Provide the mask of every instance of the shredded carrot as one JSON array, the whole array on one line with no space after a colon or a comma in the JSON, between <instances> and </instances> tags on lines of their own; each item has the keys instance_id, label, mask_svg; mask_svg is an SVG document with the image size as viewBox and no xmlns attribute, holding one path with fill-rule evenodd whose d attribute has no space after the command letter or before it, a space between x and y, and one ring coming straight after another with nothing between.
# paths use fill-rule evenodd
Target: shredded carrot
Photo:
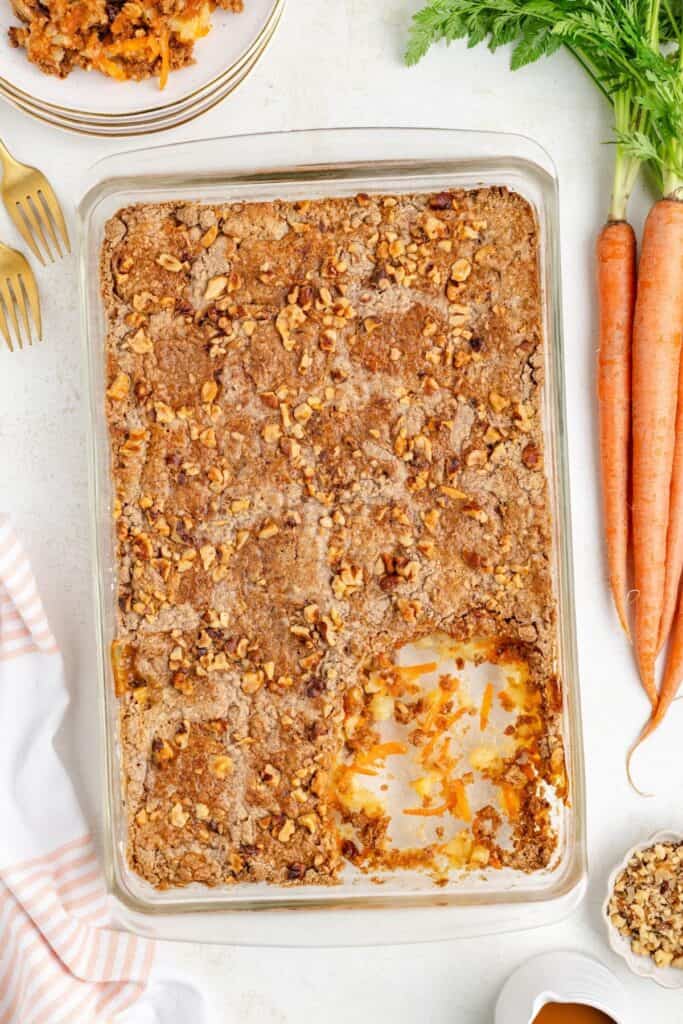
<instances>
[{"instance_id":1,"label":"shredded carrot","mask_svg":"<svg viewBox=\"0 0 683 1024\"><path fill-rule=\"evenodd\" d=\"M169 38L168 29L163 29L160 34L160 38L159 42L160 46L161 64L159 76L159 85L160 91L164 89L167 83L170 70L170 59Z\"/></svg>"},{"instance_id":2,"label":"shredded carrot","mask_svg":"<svg viewBox=\"0 0 683 1024\"><path fill-rule=\"evenodd\" d=\"M448 804L443 804L435 807L408 808L403 810L403 813L407 815L428 817L429 816L440 816L450 809Z\"/></svg>"},{"instance_id":3,"label":"shredded carrot","mask_svg":"<svg viewBox=\"0 0 683 1024\"><path fill-rule=\"evenodd\" d=\"M106 51L110 57L122 56L126 57L133 56L147 56L151 58L158 57L160 50L160 45L158 40L145 35L144 37L120 40L107 46Z\"/></svg>"},{"instance_id":4,"label":"shredded carrot","mask_svg":"<svg viewBox=\"0 0 683 1024\"><path fill-rule=\"evenodd\" d=\"M446 756L446 752L450 743L451 736L443 736L438 730L434 734L420 751L418 757L421 764L426 765L431 757L438 742L443 739L440 761ZM467 707L460 707L448 717L445 728L450 729L461 717L467 713Z\"/></svg>"},{"instance_id":5,"label":"shredded carrot","mask_svg":"<svg viewBox=\"0 0 683 1024\"><path fill-rule=\"evenodd\" d=\"M400 742L392 741L394 742L388 742L376 744L371 747L363 759L364 762L373 763L386 757L392 755L404 754L408 751L406 745Z\"/></svg>"},{"instance_id":6,"label":"shredded carrot","mask_svg":"<svg viewBox=\"0 0 683 1024\"><path fill-rule=\"evenodd\" d=\"M504 784L501 788L502 804L509 818L517 818L520 808L520 800L517 791L512 787Z\"/></svg>"},{"instance_id":7,"label":"shredded carrot","mask_svg":"<svg viewBox=\"0 0 683 1024\"><path fill-rule=\"evenodd\" d=\"M440 713L443 705L446 701L448 697L447 693L440 689L431 691L428 695L430 703L429 709L426 714L422 728L427 733L431 732Z\"/></svg>"},{"instance_id":8,"label":"shredded carrot","mask_svg":"<svg viewBox=\"0 0 683 1024\"><path fill-rule=\"evenodd\" d=\"M449 806L456 812L457 816L463 820L468 822L472 820L472 815L464 783L461 778L452 781L452 792L449 801Z\"/></svg>"},{"instance_id":9,"label":"shredded carrot","mask_svg":"<svg viewBox=\"0 0 683 1024\"><path fill-rule=\"evenodd\" d=\"M418 756L419 762L423 765L427 765L427 764L433 753L436 745L440 738L439 734L436 732L419 752Z\"/></svg>"},{"instance_id":10,"label":"shredded carrot","mask_svg":"<svg viewBox=\"0 0 683 1024\"><path fill-rule=\"evenodd\" d=\"M391 755L405 754L408 750L404 743L397 742L387 742L374 745L349 765L344 766L343 770L349 773L370 776L375 776L379 773L371 767L382 761L387 757Z\"/></svg>"},{"instance_id":11,"label":"shredded carrot","mask_svg":"<svg viewBox=\"0 0 683 1024\"><path fill-rule=\"evenodd\" d=\"M480 728L482 733L487 727L493 700L494 690L493 684L490 681L486 686L483 697L480 713Z\"/></svg>"},{"instance_id":12,"label":"shredded carrot","mask_svg":"<svg viewBox=\"0 0 683 1024\"><path fill-rule=\"evenodd\" d=\"M124 69L118 63L103 56L101 56L93 61L93 66L108 76L119 81L124 81L128 80L128 76Z\"/></svg>"},{"instance_id":13,"label":"shredded carrot","mask_svg":"<svg viewBox=\"0 0 683 1024\"><path fill-rule=\"evenodd\" d=\"M398 666L398 671L404 681L416 679L423 675L428 674L436 670L437 666L437 662L430 662L409 666Z\"/></svg>"}]
</instances>

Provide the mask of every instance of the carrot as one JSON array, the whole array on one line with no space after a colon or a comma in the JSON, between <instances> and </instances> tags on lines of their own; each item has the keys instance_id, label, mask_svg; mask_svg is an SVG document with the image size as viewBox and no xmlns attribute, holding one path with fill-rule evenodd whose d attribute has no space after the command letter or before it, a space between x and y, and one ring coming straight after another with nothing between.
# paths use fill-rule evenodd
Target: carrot
<instances>
[{"instance_id":1,"label":"carrot","mask_svg":"<svg viewBox=\"0 0 683 1024\"><path fill-rule=\"evenodd\" d=\"M515 789L509 785L505 784L501 786L501 799L503 808L510 819L514 819L518 816L520 808L520 800L519 795Z\"/></svg>"},{"instance_id":2,"label":"carrot","mask_svg":"<svg viewBox=\"0 0 683 1024\"><path fill-rule=\"evenodd\" d=\"M402 812L406 815L427 817L434 816L440 816L449 810L449 804L445 803L434 807L405 808Z\"/></svg>"},{"instance_id":3,"label":"carrot","mask_svg":"<svg viewBox=\"0 0 683 1024\"><path fill-rule=\"evenodd\" d=\"M609 582L615 606L622 628L630 636L626 610L629 520L628 499L631 398L631 345L635 296L636 266L636 241L633 229L627 221L608 221L600 232L597 243L597 274L599 305L599 334L598 379L600 455Z\"/></svg>"},{"instance_id":4,"label":"carrot","mask_svg":"<svg viewBox=\"0 0 683 1024\"><path fill-rule=\"evenodd\" d=\"M167 29L163 29L160 34L160 39L159 41L161 60L159 76L159 89L163 90L167 85L170 68L170 58L169 35Z\"/></svg>"},{"instance_id":5,"label":"carrot","mask_svg":"<svg viewBox=\"0 0 683 1024\"><path fill-rule=\"evenodd\" d=\"M448 801L448 805L455 813L461 819L468 822L472 820L472 814L464 782L460 779L454 779L452 785Z\"/></svg>"},{"instance_id":6,"label":"carrot","mask_svg":"<svg viewBox=\"0 0 683 1024\"><path fill-rule=\"evenodd\" d=\"M666 197L657 202L650 211L645 225L638 274L638 289L634 318L632 367L633 439L633 542L634 580L636 592L635 647L642 683L654 709L657 704L655 666L664 598L669 501L674 450L677 395L683 320L683 204Z\"/></svg>"},{"instance_id":7,"label":"carrot","mask_svg":"<svg viewBox=\"0 0 683 1024\"><path fill-rule=\"evenodd\" d=\"M438 665L436 661L409 666L398 666L397 670L403 680L408 681L419 678L423 675L435 671Z\"/></svg>"},{"instance_id":8,"label":"carrot","mask_svg":"<svg viewBox=\"0 0 683 1024\"><path fill-rule=\"evenodd\" d=\"M657 704L643 730L629 753L627 764L630 779L630 761L637 748L656 730L663 720L671 704L675 698L683 677L683 599L679 598L673 625L673 629Z\"/></svg>"},{"instance_id":9,"label":"carrot","mask_svg":"<svg viewBox=\"0 0 683 1024\"><path fill-rule=\"evenodd\" d=\"M486 686L483 697L480 712L480 730L483 732L487 727L492 705L494 690L493 684L490 681Z\"/></svg>"},{"instance_id":10,"label":"carrot","mask_svg":"<svg viewBox=\"0 0 683 1024\"><path fill-rule=\"evenodd\" d=\"M683 359L682 357L679 375L677 416L676 417L674 458L670 494L670 505L667 543L665 590L662 616L659 635L658 650L662 649L668 637L676 609L677 599L683 566Z\"/></svg>"}]
</instances>

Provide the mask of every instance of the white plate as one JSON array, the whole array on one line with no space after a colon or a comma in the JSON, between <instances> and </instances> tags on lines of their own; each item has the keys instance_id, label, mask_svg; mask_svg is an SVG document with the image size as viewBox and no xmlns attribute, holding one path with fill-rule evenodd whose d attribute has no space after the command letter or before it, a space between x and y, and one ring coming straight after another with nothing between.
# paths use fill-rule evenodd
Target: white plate
<instances>
[{"instance_id":1,"label":"white plate","mask_svg":"<svg viewBox=\"0 0 683 1024\"><path fill-rule=\"evenodd\" d=\"M194 97L155 114L146 114L121 118L87 118L64 113L55 108L34 104L31 98L25 99L24 95L0 84L0 96L8 100L18 110L43 122L64 130L84 135L96 135L107 138L128 137L142 134L146 135L179 127L207 112L233 92L248 76L265 51L280 23L284 0L280 0L274 7L276 14L263 37L247 56L214 83Z\"/></svg>"},{"instance_id":2,"label":"white plate","mask_svg":"<svg viewBox=\"0 0 683 1024\"><path fill-rule=\"evenodd\" d=\"M630 848L623 858L610 874L608 880L607 895L603 905L603 918L607 929L609 944L613 951L623 958L632 972L639 976L650 979L666 989L683 989L683 969L657 966L651 957L634 954L630 941L611 924L609 913L609 903L617 877L626 866L635 852L648 848L659 843L683 843L683 834L666 830L658 832Z\"/></svg>"},{"instance_id":3,"label":"white plate","mask_svg":"<svg viewBox=\"0 0 683 1024\"><path fill-rule=\"evenodd\" d=\"M18 110L42 122L72 133L107 138L124 138L140 135L151 135L184 125L211 109L232 93L249 73L261 55L260 50L243 69L235 79L230 78L218 88L201 94L201 100L180 109L175 109L171 114L161 113L147 120L129 121L125 122L118 120L107 123L91 120L70 118L53 109L36 107L24 102L8 92L4 93L0 89L0 99L4 98Z\"/></svg>"},{"instance_id":4,"label":"white plate","mask_svg":"<svg viewBox=\"0 0 683 1024\"><path fill-rule=\"evenodd\" d=\"M33 106L96 117L129 117L156 110L160 111L181 103L209 86L249 52L254 49L280 13L281 0L245 0L245 10L238 15L218 9L212 16L212 32L195 44L195 64L171 73L166 88L160 92L157 80L151 79L140 82L117 82L100 73L75 70L65 80L46 75L27 60L23 49L15 49L10 45L7 33L10 26L20 24L9 0L0 0L0 93L4 85L9 85L20 100Z\"/></svg>"},{"instance_id":5,"label":"white plate","mask_svg":"<svg viewBox=\"0 0 683 1024\"><path fill-rule=\"evenodd\" d=\"M171 106L155 111L114 117L110 115L90 115L66 111L58 107L38 104L31 98L0 81L0 96L5 98L21 109L39 118L72 130L102 135L147 133L185 122L216 103L231 92L251 70L267 48L279 24L279 18L284 0L278 0L279 14L268 26L266 31L255 45L236 63L216 80L195 94Z\"/></svg>"}]
</instances>

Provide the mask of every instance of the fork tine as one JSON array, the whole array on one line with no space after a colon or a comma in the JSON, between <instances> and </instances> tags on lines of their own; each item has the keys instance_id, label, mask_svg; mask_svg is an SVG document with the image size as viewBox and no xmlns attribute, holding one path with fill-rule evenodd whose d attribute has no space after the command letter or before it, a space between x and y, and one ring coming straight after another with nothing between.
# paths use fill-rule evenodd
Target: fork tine
<instances>
[{"instance_id":1,"label":"fork tine","mask_svg":"<svg viewBox=\"0 0 683 1024\"><path fill-rule=\"evenodd\" d=\"M11 336L7 324L2 302L0 299L0 332L3 336L10 352L14 352Z\"/></svg>"},{"instance_id":2,"label":"fork tine","mask_svg":"<svg viewBox=\"0 0 683 1024\"><path fill-rule=\"evenodd\" d=\"M11 285L24 327L26 336L30 346L33 342L31 328L27 311L23 285L21 277L17 276L11 280Z\"/></svg>"},{"instance_id":3,"label":"fork tine","mask_svg":"<svg viewBox=\"0 0 683 1024\"><path fill-rule=\"evenodd\" d=\"M5 278L0 281L0 296L4 302L10 322L10 326L14 328L14 332L18 342L19 350L23 349L23 340L16 314L14 302L13 294L10 288L9 278Z\"/></svg>"},{"instance_id":4,"label":"fork tine","mask_svg":"<svg viewBox=\"0 0 683 1024\"><path fill-rule=\"evenodd\" d=\"M40 305L38 292L34 276L30 268L27 263L25 269L21 274L21 281L27 298L28 298L31 315L37 333L38 341L42 341L42 326Z\"/></svg>"},{"instance_id":5,"label":"fork tine","mask_svg":"<svg viewBox=\"0 0 683 1024\"><path fill-rule=\"evenodd\" d=\"M49 182L46 179L41 185L38 193L42 198L57 227L59 230L67 253L71 252L70 241L66 224L60 204Z\"/></svg>"},{"instance_id":6,"label":"fork tine","mask_svg":"<svg viewBox=\"0 0 683 1024\"><path fill-rule=\"evenodd\" d=\"M23 200L19 200L18 204L20 211L33 229L44 249L50 262L54 262L54 257L51 250L44 233L41 218L38 217L31 201L30 196L26 196Z\"/></svg>"},{"instance_id":7,"label":"fork tine","mask_svg":"<svg viewBox=\"0 0 683 1024\"><path fill-rule=\"evenodd\" d=\"M39 221L45 232L49 237L52 244L53 250L59 260L64 254L60 242L57 237L50 213L44 200L42 191L27 197L27 201L32 207L36 213Z\"/></svg>"},{"instance_id":8,"label":"fork tine","mask_svg":"<svg viewBox=\"0 0 683 1024\"><path fill-rule=\"evenodd\" d=\"M20 203L8 202L6 208L16 227L31 250L43 266L45 265L45 260L33 238L27 224L22 215L19 204Z\"/></svg>"}]
</instances>

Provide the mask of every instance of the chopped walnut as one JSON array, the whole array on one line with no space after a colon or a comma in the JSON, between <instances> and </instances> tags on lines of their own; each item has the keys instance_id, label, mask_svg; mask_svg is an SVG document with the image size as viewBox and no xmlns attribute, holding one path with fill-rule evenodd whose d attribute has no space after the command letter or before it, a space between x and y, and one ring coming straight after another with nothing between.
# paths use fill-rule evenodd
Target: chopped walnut
<instances>
[{"instance_id":1,"label":"chopped walnut","mask_svg":"<svg viewBox=\"0 0 683 1024\"><path fill-rule=\"evenodd\" d=\"M130 388L130 378L127 374L122 372L117 375L110 386L107 390L107 395L114 400L119 400L123 399L128 395Z\"/></svg>"},{"instance_id":2,"label":"chopped walnut","mask_svg":"<svg viewBox=\"0 0 683 1024\"><path fill-rule=\"evenodd\" d=\"M228 284L228 278L223 275L219 275L210 279L205 290L204 297L205 301L209 302L214 300L220 296L226 289Z\"/></svg>"},{"instance_id":3,"label":"chopped walnut","mask_svg":"<svg viewBox=\"0 0 683 1024\"><path fill-rule=\"evenodd\" d=\"M665 842L635 852L615 881L608 909L611 924L630 942L634 954L652 957L657 966L683 968L683 843Z\"/></svg>"},{"instance_id":4,"label":"chopped walnut","mask_svg":"<svg viewBox=\"0 0 683 1024\"><path fill-rule=\"evenodd\" d=\"M175 257L166 253L161 253L157 258L156 262L166 270L174 273L178 273L183 270L183 264Z\"/></svg>"}]
</instances>

